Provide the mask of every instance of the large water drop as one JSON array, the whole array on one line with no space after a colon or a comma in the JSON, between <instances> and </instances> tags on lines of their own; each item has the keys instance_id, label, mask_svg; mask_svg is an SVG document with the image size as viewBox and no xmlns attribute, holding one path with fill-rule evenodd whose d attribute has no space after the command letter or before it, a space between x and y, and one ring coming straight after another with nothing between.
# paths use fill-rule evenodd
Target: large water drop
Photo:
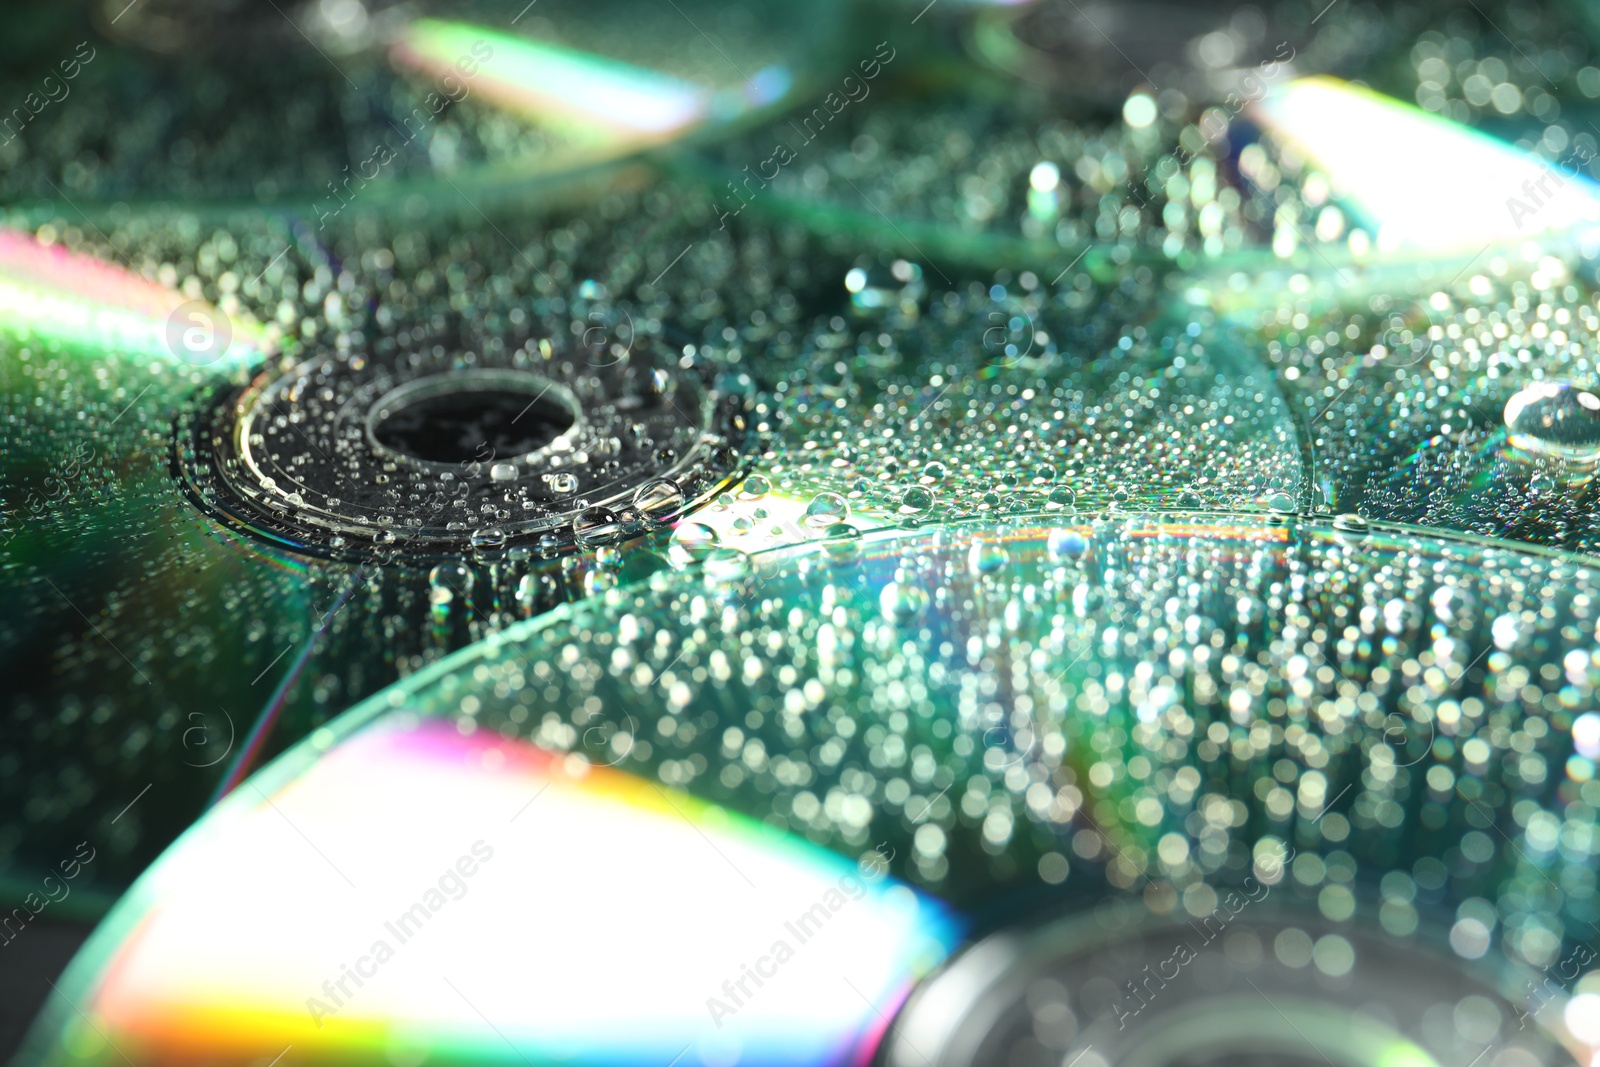
<instances>
[{"instance_id":1,"label":"large water drop","mask_svg":"<svg viewBox=\"0 0 1600 1067\"><path fill-rule=\"evenodd\" d=\"M1600 461L1600 397L1567 381L1553 380L1532 383L1519 391L1506 404L1504 415L1511 445L1527 453L1553 457L1574 463L1591 464Z\"/></svg>"}]
</instances>

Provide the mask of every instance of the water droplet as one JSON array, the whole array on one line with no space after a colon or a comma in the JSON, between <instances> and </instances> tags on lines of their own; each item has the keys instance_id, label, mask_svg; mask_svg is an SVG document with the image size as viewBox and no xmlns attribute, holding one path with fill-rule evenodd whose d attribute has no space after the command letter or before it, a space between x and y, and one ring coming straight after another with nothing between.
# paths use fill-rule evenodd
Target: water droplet
<instances>
[{"instance_id":1,"label":"water droplet","mask_svg":"<svg viewBox=\"0 0 1600 1067\"><path fill-rule=\"evenodd\" d=\"M1076 493L1071 487L1063 485L1053 488L1048 497L1048 504L1057 507L1070 507L1076 504Z\"/></svg>"},{"instance_id":2,"label":"water droplet","mask_svg":"<svg viewBox=\"0 0 1600 1067\"><path fill-rule=\"evenodd\" d=\"M674 565L682 567L703 559L717 544L719 539L717 533L712 528L700 523L687 522L678 526L673 532L670 539L669 558Z\"/></svg>"},{"instance_id":3,"label":"water droplet","mask_svg":"<svg viewBox=\"0 0 1600 1067\"><path fill-rule=\"evenodd\" d=\"M396 536L392 530L384 529L380 529L373 535L373 539L376 544L383 545L387 545L391 544L396 540Z\"/></svg>"},{"instance_id":4,"label":"water droplet","mask_svg":"<svg viewBox=\"0 0 1600 1067\"><path fill-rule=\"evenodd\" d=\"M504 547L508 535L504 529L497 527L488 527L473 531L468 542L475 551L491 551Z\"/></svg>"},{"instance_id":5,"label":"water droplet","mask_svg":"<svg viewBox=\"0 0 1600 1067\"><path fill-rule=\"evenodd\" d=\"M907 489L902 497L900 507L901 512L919 513L927 511L934 505L934 494L924 487L914 486Z\"/></svg>"},{"instance_id":6,"label":"water droplet","mask_svg":"<svg viewBox=\"0 0 1600 1067\"><path fill-rule=\"evenodd\" d=\"M969 552L969 569L974 574L991 574L1003 569L1009 560L1009 554L1004 544L1000 540L980 539L974 542Z\"/></svg>"},{"instance_id":7,"label":"water droplet","mask_svg":"<svg viewBox=\"0 0 1600 1067\"><path fill-rule=\"evenodd\" d=\"M1049 533L1047 541L1047 552L1053 560L1080 559L1087 551L1089 546L1087 538L1074 529L1055 529Z\"/></svg>"},{"instance_id":8,"label":"water droplet","mask_svg":"<svg viewBox=\"0 0 1600 1067\"><path fill-rule=\"evenodd\" d=\"M626 531L619 517L607 507L594 506L583 510L574 517L572 527L574 535L580 544L591 546L603 544L623 536Z\"/></svg>"},{"instance_id":9,"label":"water droplet","mask_svg":"<svg viewBox=\"0 0 1600 1067\"><path fill-rule=\"evenodd\" d=\"M823 532L824 538L824 550L831 556L838 559L844 559L855 555L860 549L861 531L852 524L840 522L828 526Z\"/></svg>"},{"instance_id":10,"label":"water droplet","mask_svg":"<svg viewBox=\"0 0 1600 1067\"><path fill-rule=\"evenodd\" d=\"M458 596L464 598L470 597L475 579L472 570L461 562L446 562L435 566L429 574L430 600L437 614L447 613L450 606Z\"/></svg>"},{"instance_id":11,"label":"water droplet","mask_svg":"<svg viewBox=\"0 0 1600 1067\"><path fill-rule=\"evenodd\" d=\"M848 505L844 497L836 493L824 492L816 495L809 504L804 514L806 524L815 527L825 527L844 521L849 515Z\"/></svg>"},{"instance_id":12,"label":"water droplet","mask_svg":"<svg viewBox=\"0 0 1600 1067\"><path fill-rule=\"evenodd\" d=\"M514 464L506 463L496 463L490 467L490 476L492 481L511 481L516 479L518 475L518 469Z\"/></svg>"},{"instance_id":13,"label":"water droplet","mask_svg":"<svg viewBox=\"0 0 1600 1067\"><path fill-rule=\"evenodd\" d=\"M524 618L531 617L536 612L540 591L540 585L538 577L532 573L527 573L520 578L517 585L515 594L518 605Z\"/></svg>"},{"instance_id":14,"label":"water droplet","mask_svg":"<svg viewBox=\"0 0 1600 1067\"><path fill-rule=\"evenodd\" d=\"M890 582L880 591L879 604L882 615L887 621L897 624L904 624L917 618L927 609L930 599L926 591L913 584L901 582Z\"/></svg>"},{"instance_id":15,"label":"water droplet","mask_svg":"<svg viewBox=\"0 0 1600 1067\"><path fill-rule=\"evenodd\" d=\"M742 485L740 491L741 497L752 500L759 499L767 495L771 490L770 482L764 477L759 475L751 475Z\"/></svg>"},{"instance_id":16,"label":"water droplet","mask_svg":"<svg viewBox=\"0 0 1600 1067\"><path fill-rule=\"evenodd\" d=\"M569 494L576 491L579 483L576 476L568 472L548 473L541 476L552 492L560 494Z\"/></svg>"},{"instance_id":17,"label":"water droplet","mask_svg":"<svg viewBox=\"0 0 1600 1067\"><path fill-rule=\"evenodd\" d=\"M678 516L683 509L686 497L680 487L670 479L663 478L650 481L635 491L633 503L641 517L649 524L664 525Z\"/></svg>"},{"instance_id":18,"label":"water droplet","mask_svg":"<svg viewBox=\"0 0 1600 1067\"><path fill-rule=\"evenodd\" d=\"M715 548L705 555L704 566L707 580L716 583L723 583L737 580L749 573L751 560L747 553L731 548Z\"/></svg>"},{"instance_id":19,"label":"water droplet","mask_svg":"<svg viewBox=\"0 0 1600 1067\"><path fill-rule=\"evenodd\" d=\"M1275 493L1268 496L1267 503L1269 510L1279 513L1292 513L1296 510L1293 499L1288 493Z\"/></svg>"},{"instance_id":20,"label":"water droplet","mask_svg":"<svg viewBox=\"0 0 1600 1067\"><path fill-rule=\"evenodd\" d=\"M1369 528L1367 520L1359 515L1351 513L1345 513L1336 516L1333 521L1333 526L1338 530L1349 533L1363 534L1367 532Z\"/></svg>"},{"instance_id":21,"label":"water droplet","mask_svg":"<svg viewBox=\"0 0 1600 1067\"><path fill-rule=\"evenodd\" d=\"M931 461L925 465L921 473L921 480L925 483L935 483L943 481L948 472L946 465L939 461Z\"/></svg>"},{"instance_id":22,"label":"water droplet","mask_svg":"<svg viewBox=\"0 0 1600 1067\"><path fill-rule=\"evenodd\" d=\"M1504 415L1511 445L1526 452L1583 464L1600 463L1600 397L1567 381L1554 380L1533 383L1516 393L1506 404Z\"/></svg>"}]
</instances>

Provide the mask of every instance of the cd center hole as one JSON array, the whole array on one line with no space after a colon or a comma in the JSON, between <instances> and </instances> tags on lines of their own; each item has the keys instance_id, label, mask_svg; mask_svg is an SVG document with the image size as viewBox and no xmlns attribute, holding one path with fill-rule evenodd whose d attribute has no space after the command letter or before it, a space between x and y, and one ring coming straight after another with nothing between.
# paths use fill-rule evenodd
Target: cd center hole
<instances>
[{"instance_id":1,"label":"cd center hole","mask_svg":"<svg viewBox=\"0 0 1600 1067\"><path fill-rule=\"evenodd\" d=\"M513 390L490 388L464 389L419 397L392 411L373 427L372 434L382 446L420 460L438 463L486 462L493 458L509 458L542 449L574 425L573 413L555 400Z\"/></svg>"}]
</instances>

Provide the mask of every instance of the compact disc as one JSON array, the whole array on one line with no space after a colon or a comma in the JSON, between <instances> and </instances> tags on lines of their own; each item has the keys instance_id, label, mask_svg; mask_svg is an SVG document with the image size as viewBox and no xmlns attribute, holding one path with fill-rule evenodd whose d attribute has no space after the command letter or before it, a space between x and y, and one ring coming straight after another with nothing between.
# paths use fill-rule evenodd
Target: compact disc
<instances>
[{"instance_id":1,"label":"compact disc","mask_svg":"<svg viewBox=\"0 0 1600 1067\"><path fill-rule=\"evenodd\" d=\"M1206 270L1246 267L1293 256L1312 266L1362 255L1373 246L1381 221L1341 198L1340 174L1309 165L1295 151L1283 152L1278 123L1254 105L1300 82L1288 60L1275 60L1251 76L1251 86L1217 102L1192 101L1181 93L1138 88L1122 102L1120 113L1065 113L1041 92L985 85L925 90L913 73L894 70L915 60L897 54L886 64L872 54L839 87L789 115L688 157L690 171L718 189L719 215L728 226L750 217L794 218L847 244L851 234L871 233L875 242L908 257L1030 269L1049 278L1073 269L1113 278L1133 264ZM1383 145L1371 142L1367 154L1381 158Z\"/></svg>"},{"instance_id":2,"label":"compact disc","mask_svg":"<svg viewBox=\"0 0 1600 1067\"><path fill-rule=\"evenodd\" d=\"M0 237L0 391L4 397L5 573L0 633L13 725L0 744L5 852L27 893L26 872L54 868L61 841L96 840L101 886L124 884L242 772L365 694L487 632L616 578L595 570L601 550L690 516L755 456L766 418L741 364L812 311L815 271L844 275L824 254L775 256L779 237L717 233L691 191L659 189L598 201L599 228L585 211L487 215L469 200L389 228L345 222L320 233L254 216L211 227L191 215L137 214L110 228L80 228L70 216Z\"/></svg>"},{"instance_id":3,"label":"compact disc","mask_svg":"<svg viewBox=\"0 0 1600 1067\"><path fill-rule=\"evenodd\" d=\"M1600 727L1591 711L1596 573L1579 560L1411 527L1189 512L1016 517L876 531L752 555L722 550L687 570L605 593L488 638L365 703L252 780L151 870L73 968L22 1062L271 1058L289 1044L310 1058L385 1048L397 1059L614 1062L682 1053L686 1062L805 1062L857 1062L881 1036L888 1063L1197 1062L1256 1057L1358 1064L1586 1063L1594 968L1593 823ZM725 941L771 901L775 931L832 877L877 857L897 881L865 891L852 944L794 956L858 987L854 1000L780 978L733 1003L719 981L766 945L764 933L732 964ZM381 952L386 926L418 904L435 924L485 931ZM890 1024L903 989L961 936L965 945ZM794 1056L766 1050L774 1014L811 1037ZM622 1014L649 1019L624 1039L598 1021L566 1042L567 1022ZM645 800L655 820L613 797L606 815L585 806L622 792ZM524 937L573 948L504 954ZM448 876L459 856L479 861L475 881ZM615 979L555 982L613 967Z\"/></svg>"},{"instance_id":4,"label":"compact disc","mask_svg":"<svg viewBox=\"0 0 1600 1067\"><path fill-rule=\"evenodd\" d=\"M1358 87L1305 78L1268 94L1252 109L1266 135L1340 190L1323 212L1361 218L1374 238L1369 255L1322 255L1187 279L1185 300L1214 312L1235 329L1234 344L1268 361L1307 446L1310 499L1317 510L1435 526L1584 551L1594 545L1588 491L1595 454L1589 447L1594 372L1590 364L1594 285L1589 263L1600 220L1600 186L1589 176L1591 152L1552 163L1543 145L1518 147Z\"/></svg>"},{"instance_id":5,"label":"compact disc","mask_svg":"<svg viewBox=\"0 0 1600 1067\"><path fill-rule=\"evenodd\" d=\"M85 207L163 201L195 209L209 204L256 205L318 221L352 210L400 210L411 195L451 195L457 188L569 175L657 146L698 136L770 108L808 80L838 26L829 4L803 19L782 4L688 4L658 8L628 3L480 3L457 5L319 0L294 3L82 0L16 15L26 46L0 79L0 94L11 110L0 121L0 203L63 202Z\"/></svg>"},{"instance_id":6,"label":"compact disc","mask_svg":"<svg viewBox=\"0 0 1600 1067\"><path fill-rule=\"evenodd\" d=\"M751 214L797 219L844 242L862 233L912 259L952 259L1055 275L1068 267L1114 277L1130 262L1201 271L1255 270L1287 258L1308 271L1365 262L1402 247L1434 253L1482 235L1466 255L1490 241L1560 241L1571 235L1573 213L1594 221L1581 196L1552 196L1551 180L1591 176L1597 147L1589 122L1600 77L1572 17L1556 12L1514 21L1518 36L1502 39L1493 17L1479 13L1464 22L1420 5L1320 20L1310 8L1239 9L1046 3L992 10L973 21L976 36L1018 73L1048 69L1053 91L950 74L945 57L920 39L891 33L859 47L856 67L773 122L708 148L685 165L720 188L720 214L726 223ZM1393 50L1401 26L1430 26L1407 55ZM1545 183L1529 200L1520 183L1529 178ZM1552 56L1549 75L1530 56ZM1524 198L1520 208L1507 211L1508 193ZM1073 52L1072 60L1047 56L1056 47ZM1146 56L1124 36L1156 51Z\"/></svg>"}]
</instances>

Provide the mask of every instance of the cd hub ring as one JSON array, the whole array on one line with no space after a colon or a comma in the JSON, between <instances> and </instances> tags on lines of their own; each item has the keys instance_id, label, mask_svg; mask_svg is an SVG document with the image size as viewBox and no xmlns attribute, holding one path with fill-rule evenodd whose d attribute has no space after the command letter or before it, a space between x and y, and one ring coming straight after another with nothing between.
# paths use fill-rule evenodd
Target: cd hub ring
<instances>
[{"instance_id":1,"label":"cd hub ring","mask_svg":"<svg viewBox=\"0 0 1600 1067\"><path fill-rule=\"evenodd\" d=\"M429 557L488 552L527 543L548 554L574 546L579 515L619 538L681 515L727 484L746 448L748 390L713 387L711 367L658 348L637 351L623 364L598 368L579 357L558 355L546 344L519 351L499 365L463 364L440 353L371 363L362 357L310 359L285 371L266 370L244 388L215 391L178 419L173 463L191 498L215 518L280 545L315 555L359 559L375 553Z\"/></svg>"}]
</instances>

